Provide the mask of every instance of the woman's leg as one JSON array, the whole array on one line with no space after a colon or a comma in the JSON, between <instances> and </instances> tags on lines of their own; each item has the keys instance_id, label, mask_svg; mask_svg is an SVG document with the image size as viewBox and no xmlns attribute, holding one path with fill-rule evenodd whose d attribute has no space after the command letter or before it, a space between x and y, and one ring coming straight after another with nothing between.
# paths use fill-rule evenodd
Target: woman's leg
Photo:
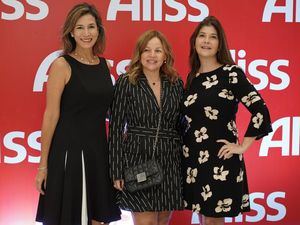
<instances>
[{"instance_id":1,"label":"woman's leg","mask_svg":"<svg viewBox=\"0 0 300 225\"><path fill-rule=\"evenodd\" d=\"M172 212L170 211L165 211L161 212L158 212L158 225L168 225Z\"/></svg>"},{"instance_id":2,"label":"woman's leg","mask_svg":"<svg viewBox=\"0 0 300 225\"><path fill-rule=\"evenodd\" d=\"M199 213L198 215L199 219L199 225L204 225L203 219L204 221L204 216L203 215Z\"/></svg>"},{"instance_id":3,"label":"woman's leg","mask_svg":"<svg viewBox=\"0 0 300 225\"><path fill-rule=\"evenodd\" d=\"M109 225L104 223L102 222L97 222L99 221L92 220L92 225Z\"/></svg>"},{"instance_id":4,"label":"woman's leg","mask_svg":"<svg viewBox=\"0 0 300 225\"><path fill-rule=\"evenodd\" d=\"M219 218L211 217L202 216L202 219L203 225L224 225L224 219L223 217Z\"/></svg>"},{"instance_id":5,"label":"woman's leg","mask_svg":"<svg viewBox=\"0 0 300 225\"><path fill-rule=\"evenodd\" d=\"M132 213L134 224L135 225L158 225L157 220L158 222L158 212L134 212Z\"/></svg>"}]
</instances>

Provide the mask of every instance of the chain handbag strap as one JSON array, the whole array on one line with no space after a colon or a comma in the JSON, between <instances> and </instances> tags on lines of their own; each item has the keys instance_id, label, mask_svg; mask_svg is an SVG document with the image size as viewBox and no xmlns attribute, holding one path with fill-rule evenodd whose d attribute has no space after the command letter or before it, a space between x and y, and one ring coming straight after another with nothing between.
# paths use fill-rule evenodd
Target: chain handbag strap
<instances>
[{"instance_id":1,"label":"chain handbag strap","mask_svg":"<svg viewBox=\"0 0 300 225\"><path fill-rule=\"evenodd\" d=\"M163 94L162 83L161 81L160 92L160 100L159 115L159 119L156 132L155 140L153 146L153 151L151 159L153 159L154 158L157 145L158 141L158 137L161 124L162 114L162 98ZM124 152L126 166L128 169L128 161L126 152Z\"/></svg>"},{"instance_id":2,"label":"chain handbag strap","mask_svg":"<svg viewBox=\"0 0 300 225\"><path fill-rule=\"evenodd\" d=\"M153 145L153 149L152 158L151 156L152 160L154 158L157 145L158 141L158 137L161 124L162 114L162 97L163 95L162 82L161 80L160 91L160 98L159 113L159 119L156 132L155 140Z\"/></svg>"},{"instance_id":3,"label":"chain handbag strap","mask_svg":"<svg viewBox=\"0 0 300 225\"><path fill-rule=\"evenodd\" d=\"M153 146L152 160L154 157L158 141L158 137L161 124L162 112L161 108L160 110L159 116L159 120L158 122L156 134L155 139Z\"/></svg>"}]
</instances>

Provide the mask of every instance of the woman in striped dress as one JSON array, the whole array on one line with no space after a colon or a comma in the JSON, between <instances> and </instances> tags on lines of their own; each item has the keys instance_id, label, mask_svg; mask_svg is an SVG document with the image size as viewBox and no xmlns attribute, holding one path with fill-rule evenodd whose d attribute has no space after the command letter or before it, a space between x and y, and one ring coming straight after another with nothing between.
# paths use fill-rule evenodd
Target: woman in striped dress
<instances>
[{"instance_id":1,"label":"woman in striped dress","mask_svg":"<svg viewBox=\"0 0 300 225\"><path fill-rule=\"evenodd\" d=\"M132 211L135 224L156 224L162 225L168 223L171 211L182 209L183 205L181 187L180 154L180 148L179 135L177 129L180 103L183 92L183 83L173 67L173 58L170 46L165 38L160 32L151 30L144 33L138 40L127 74L121 75L116 84L114 98L111 111L109 138L111 174L114 181L114 187L119 191L119 204L122 209ZM159 130L156 149L154 153L154 157L160 164L162 168L164 178L161 184L145 189L133 192L129 192L124 186L124 170L126 167L140 164L152 158L154 143L160 114L161 112L161 122Z\"/></svg>"}]
</instances>

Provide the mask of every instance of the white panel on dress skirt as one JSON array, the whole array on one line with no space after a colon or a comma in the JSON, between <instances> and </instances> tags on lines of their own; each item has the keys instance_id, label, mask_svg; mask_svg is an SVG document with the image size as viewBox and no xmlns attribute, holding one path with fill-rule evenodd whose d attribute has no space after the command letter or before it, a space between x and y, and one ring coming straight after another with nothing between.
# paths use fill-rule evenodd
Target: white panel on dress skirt
<instances>
[{"instance_id":1,"label":"white panel on dress skirt","mask_svg":"<svg viewBox=\"0 0 300 225\"><path fill-rule=\"evenodd\" d=\"M87 203L86 188L86 181L85 170L84 155L82 150L82 183L82 212L81 217L82 225L88 225Z\"/></svg>"},{"instance_id":2,"label":"white panel on dress skirt","mask_svg":"<svg viewBox=\"0 0 300 225\"><path fill-rule=\"evenodd\" d=\"M110 225L134 225L131 213L132 212L121 210L122 214L121 215L121 220L114 222L110 223Z\"/></svg>"}]
</instances>

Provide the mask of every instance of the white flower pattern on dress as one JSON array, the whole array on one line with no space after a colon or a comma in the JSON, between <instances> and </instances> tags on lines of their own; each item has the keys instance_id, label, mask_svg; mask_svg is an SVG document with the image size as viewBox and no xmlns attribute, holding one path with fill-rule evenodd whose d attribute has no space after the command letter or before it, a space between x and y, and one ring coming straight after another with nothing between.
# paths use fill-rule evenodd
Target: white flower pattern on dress
<instances>
[{"instance_id":1,"label":"white flower pattern on dress","mask_svg":"<svg viewBox=\"0 0 300 225\"><path fill-rule=\"evenodd\" d=\"M200 206L200 204L192 204L192 211L196 213L199 213L201 209Z\"/></svg>"},{"instance_id":2,"label":"white flower pattern on dress","mask_svg":"<svg viewBox=\"0 0 300 225\"><path fill-rule=\"evenodd\" d=\"M227 71L231 71L231 69L235 67L238 68L238 66L236 65L225 65L223 68L224 71L229 70Z\"/></svg>"},{"instance_id":3,"label":"white flower pattern on dress","mask_svg":"<svg viewBox=\"0 0 300 225\"><path fill-rule=\"evenodd\" d=\"M208 139L209 135L208 137L208 134L206 134L207 130L207 128L203 127L199 130L195 130L194 132L195 138L196 136L196 141L197 143L201 142L205 139Z\"/></svg>"},{"instance_id":4,"label":"white flower pattern on dress","mask_svg":"<svg viewBox=\"0 0 300 225\"><path fill-rule=\"evenodd\" d=\"M228 130L232 132L234 136L238 137L238 132L236 124L234 120L230 121L227 125Z\"/></svg>"},{"instance_id":5,"label":"white flower pattern on dress","mask_svg":"<svg viewBox=\"0 0 300 225\"><path fill-rule=\"evenodd\" d=\"M233 100L234 98L234 96L231 90L223 89L222 90L218 95L218 96L229 100Z\"/></svg>"},{"instance_id":6,"label":"white flower pattern on dress","mask_svg":"<svg viewBox=\"0 0 300 225\"><path fill-rule=\"evenodd\" d=\"M187 107L193 104L197 98L197 93L196 93L192 95L189 95L184 103L185 106Z\"/></svg>"},{"instance_id":7,"label":"white flower pattern on dress","mask_svg":"<svg viewBox=\"0 0 300 225\"><path fill-rule=\"evenodd\" d=\"M186 181L188 184L193 183L197 182L196 181L197 173L197 171L198 173L197 168L193 169L190 167L188 167L187 170L187 176Z\"/></svg>"},{"instance_id":8,"label":"white flower pattern on dress","mask_svg":"<svg viewBox=\"0 0 300 225\"><path fill-rule=\"evenodd\" d=\"M254 124L253 126L258 129L259 129L263 121L263 116L262 114L258 112L252 119L252 121Z\"/></svg>"},{"instance_id":9,"label":"white flower pattern on dress","mask_svg":"<svg viewBox=\"0 0 300 225\"><path fill-rule=\"evenodd\" d=\"M191 126L190 124L192 121L192 119L186 115L185 114L185 118L187 122L185 132L187 132Z\"/></svg>"},{"instance_id":10,"label":"white flower pattern on dress","mask_svg":"<svg viewBox=\"0 0 300 225\"><path fill-rule=\"evenodd\" d=\"M188 204L186 200L183 200L184 206L185 209L188 205Z\"/></svg>"},{"instance_id":11,"label":"white flower pattern on dress","mask_svg":"<svg viewBox=\"0 0 300 225\"><path fill-rule=\"evenodd\" d=\"M224 166L220 167L221 168L217 167L214 167L214 173L213 178L216 180L226 181L226 177L229 173L229 170L224 170Z\"/></svg>"},{"instance_id":12,"label":"white flower pattern on dress","mask_svg":"<svg viewBox=\"0 0 300 225\"><path fill-rule=\"evenodd\" d=\"M233 72L229 73L229 83L230 83L234 84L238 82L237 73L236 72Z\"/></svg>"},{"instance_id":13,"label":"white flower pattern on dress","mask_svg":"<svg viewBox=\"0 0 300 225\"><path fill-rule=\"evenodd\" d=\"M218 201L217 206L215 209L215 212L218 213L225 212L229 212L231 209L232 200L231 198L227 198L223 200L224 201L220 200Z\"/></svg>"},{"instance_id":14,"label":"white flower pattern on dress","mask_svg":"<svg viewBox=\"0 0 300 225\"><path fill-rule=\"evenodd\" d=\"M212 109L212 108L211 106L207 106L205 107L204 108L206 117L207 117L211 120L217 120L218 118L217 116L219 112L217 109Z\"/></svg>"},{"instance_id":15,"label":"white flower pattern on dress","mask_svg":"<svg viewBox=\"0 0 300 225\"><path fill-rule=\"evenodd\" d=\"M204 150L206 151L200 151L199 154L198 160L200 164L204 163L208 161L209 155L208 150Z\"/></svg>"},{"instance_id":16,"label":"white flower pattern on dress","mask_svg":"<svg viewBox=\"0 0 300 225\"><path fill-rule=\"evenodd\" d=\"M188 166L186 167L187 171L186 183L187 189L192 188L197 188L200 193L195 197L199 198L195 201L192 195L187 197L188 203L188 208L194 211L207 211L210 215L222 216L228 212L235 212L250 206L249 200L249 196L246 192L232 193L224 196L224 191L216 192L213 188L213 183L218 183L222 185L224 190L235 189L241 186L246 179L246 172L240 164L243 162L243 154L238 154L236 159L238 163L234 165L233 164L227 165L230 160L225 160L223 164L213 164L213 156L211 152L207 151L214 142L213 132L210 128L210 123L216 124L216 126L222 125L225 130L224 134L227 138L233 134L236 138L238 134L237 128L235 120L226 119L226 115L231 115L236 113L235 108L227 110L226 106L229 103L237 107L239 100L247 107L250 106L252 114L249 132L251 134L256 134L254 127L261 129L269 118L259 109L263 101L258 92L248 84L242 70L234 68L238 66L233 65L231 66L223 66L223 70L219 70L220 74L215 74L215 81L212 76L205 76L193 81L200 87L197 91L199 95L192 107L184 107L184 113L191 117L186 117L186 123L190 128L187 139L194 143L188 146L189 150L183 150L183 155L188 154L188 158L183 157L186 161ZM202 94L206 95L208 91L210 95L208 98L217 103L206 103L205 97L201 98ZM200 173L210 174L210 181L203 181ZM213 201L207 209L205 203L207 203ZM198 157L198 163L195 159L194 156ZM227 78L225 82L223 82L223 77ZM190 92L194 97L195 89L194 92ZM199 103L200 108L196 111ZM221 74L224 75L221 80ZM190 156L196 153L193 157Z\"/></svg>"},{"instance_id":17,"label":"white flower pattern on dress","mask_svg":"<svg viewBox=\"0 0 300 225\"><path fill-rule=\"evenodd\" d=\"M241 98L241 101L246 104L247 108L248 107L252 104L260 100L261 100L261 99L257 92L253 91L248 94L248 95Z\"/></svg>"},{"instance_id":18,"label":"white flower pattern on dress","mask_svg":"<svg viewBox=\"0 0 300 225\"><path fill-rule=\"evenodd\" d=\"M186 115L185 116L185 117L188 123L190 124L192 121L192 119Z\"/></svg>"},{"instance_id":19,"label":"white flower pattern on dress","mask_svg":"<svg viewBox=\"0 0 300 225\"><path fill-rule=\"evenodd\" d=\"M203 82L202 85L205 86L206 89L208 89L212 87L213 86L218 84L217 76L215 75L210 76L212 77L206 77L206 81Z\"/></svg>"},{"instance_id":20,"label":"white flower pattern on dress","mask_svg":"<svg viewBox=\"0 0 300 225\"><path fill-rule=\"evenodd\" d=\"M240 168L239 176L237 176L236 181L238 183L243 181L243 177L244 171L241 169Z\"/></svg>"},{"instance_id":21,"label":"white flower pattern on dress","mask_svg":"<svg viewBox=\"0 0 300 225\"><path fill-rule=\"evenodd\" d=\"M248 194L244 194L242 198L242 202L241 209L245 208L249 206L249 195Z\"/></svg>"},{"instance_id":22,"label":"white flower pattern on dress","mask_svg":"<svg viewBox=\"0 0 300 225\"><path fill-rule=\"evenodd\" d=\"M189 148L185 145L184 144L182 148L183 150L183 154L185 158L188 158L189 156Z\"/></svg>"},{"instance_id":23,"label":"white flower pattern on dress","mask_svg":"<svg viewBox=\"0 0 300 225\"><path fill-rule=\"evenodd\" d=\"M204 187L202 186L203 193L202 191L201 193L201 195L203 198L205 202L210 196L211 198L212 194L212 193L210 189L210 186L208 184Z\"/></svg>"}]
</instances>

